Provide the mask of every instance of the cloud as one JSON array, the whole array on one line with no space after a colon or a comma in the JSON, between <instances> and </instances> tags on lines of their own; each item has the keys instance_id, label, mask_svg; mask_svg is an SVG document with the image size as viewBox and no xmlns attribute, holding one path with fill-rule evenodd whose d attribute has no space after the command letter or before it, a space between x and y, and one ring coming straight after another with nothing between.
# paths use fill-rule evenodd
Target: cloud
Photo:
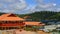
<instances>
[{"instance_id":1,"label":"cloud","mask_svg":"<svg viewBox=\"0 0 60 34\"><path fill-rule=\"evenodd\" d=\"M44 1L42 0L34 0L38 2L36 3L42 3Z\"/></svg>"},{"instance_id":2,"label":"cloud","mask_svg":"<svg viewBox=\"0 0 60 34\"><path fill-rule=\"evenodd\" d=\"M3 5L3 4L0 3L0 9L2 9Z\"/></svg>"},{"instance_id":3,"label":"cloud","mask_svg":"<svg viewBox=\"0 0 60 34\"><path fill-rule=\"evenodd\" d=\"M35 9L35 6L32 7L32 5L28 5L30 6L27 6L27 8L21 11L17 10L19 11L13 13L22 14L26 14L36 12L32 9Z\"/></svg>"},{"instance_id":4,"label":"cloud","mask_svg":"<svg viewBox=\"0 0 60 34\"><path fill-rule=\"evenodd\" d=\"M4 13L12 13L16 10L8 10L4 9L6 10L0 10L0 13L2 11Z\"/></svg>"},{"instance_id":5,"label":"cloud","mask_svg":"<svg viewBox=\"0 0 60 34\"><path fill-rule=\"evenodd\" d=\"M55 6L52 4L40 4L36 7L47 8L49 8Z\"/></svg>"},{"instance_id":6,"label":"cloud","mask_svg":"<svg viewBox=\"0 0 60 34\"><path fill-rule=\"evenodd\" d=\"M51 11L55 10L55 8L56 4L54 3L48 3L46 4L42 1L44 0L38 0L36 5L33 6L29 8L28 6L28 13L32 13L36 11L48 10Z\"/></svg>"},{"instance_id":7,"label":"cloud","mask_svg":"<svg viewBox=\"0 0 60 34\"><path fill-rule=\"evenodd\" d=\"M56 8L57 4L53 2L46 3L42 2L45 0L33 0L36 1L37 4L32 6L33 5L27 6L28 7L23 10L22 9L22 14L24 11L24 15L26 13L32 13L36 11L48 10L49 11L59 11L60 9L60 8ZM56 0L52 0L54 1ZM18 11L18 13L19 13L19 12Z\"/></svg>"},{"instance_id":8,"label":"cloud","mask_svg":"<svg viewBox=\"0 0 60 34\"><path fill-rule=\"evenodd\" d=\"M28 5L25 9L21 10L18 10L13 13L22 14L31 13L35 12L35 9L36 5L32 6L34 5Z\"/></svg>"},{"instance_id":9,"label":"cloud","mask_svg":"<svg viewBox=\"0 0 60 34\"><path fill-rule=\"evenodd\" d=\"M11 13L13 9L14 11L13 12L17 10L21 10L20 11L26 8L27 6L26 2L24 1L26 0L0 0L0 2L3 2L1 3L0 4L0 9L2 9L2 12L10 12L11 10Z\"/></svg>"},{"instance_id":10,"label":"cloud","mask_svg":"<svg viewBox=\"0 0 60 34\"><path fill-rule=\"evenodd\" d=\"M16 0L0 0L0 2L1 2L4 3L2 2L7 3L14 3L19 1Z\"/></svg>"},{"instance_id":11,"label":"cloud","mask_svg":"<svg viewBox=\"0 0 60 34\"><path fill-rule=\"evenodd\" d=\"M53 11L60 11L60 8L56 8L57 4L53 2L45 3L44 0L33 0L37 2L36 3L35 5L30 5L32 4L28 5L27 4L25 0L0 0L0 9L3 9L1 10L0 11L0 12L3 11L1 12L11 13L9 12L14 13L20 13L18 14L25 13L23 14L28 13L32 13L36 11L46 10ZM54 0L54 1L55 1L56 0Z\"/></svg>"},{"instance_id":12,"label":"cloud","mask_svg":"<svg viewBox=\"0 0 60 34\"><path fill-rule=\"evenodd\" d=\"M53 11L58 11L58 8L56 8L57 6L57 4L53 2L45 3L44 0L36 0L37 4L37 6L35 8L36 11L46 10ZM55 1L57 0L52 0ZM32 10L34 10L33 8Z\"/></svg>"},{"instance_id":13,"label":"cloud","mask_svg":"<svg viewBox=\"0 0 60 34\"><path fill-rule=\"evenodd\" d=\"M26 12L24 13L32 13L36 11L40 11L44 10L55 11L56 9L55 10L56 3L47 3L47 4L42 1L44 0L34 0L38 3L36 5L32 6L31 5L29 6L24 10L22 10Z\"/></svg>"},{"instance_id":14,"label":"cloud","mask_svg":"<svg viewBox=\"0 0 60 34\"><path fill-rule=\"evenodd\" d=\"M59 12L60 10L60 8L57 8L56 11Z\"/></svg>"},{"instance_id":15,"label":"cloud","mask_svg":"<svg viewBox=\"0 0 60 34\"><path fill-rule=\"evenodd\" d=\"M56 6L56 4L53 4L53 6Z\"/></svg>"},{"instance_id":16,"label":"cloud","mask_svg":"<svg viewBox=\"0 0 60 34\"><path fill-rule=\"evenodd\" d=\"M14 10L22 10L27 7L27 5L25 1L23 0L18 0L21 2L19 3L15 3L13 4Z\"/></svg>"}]
</instances>

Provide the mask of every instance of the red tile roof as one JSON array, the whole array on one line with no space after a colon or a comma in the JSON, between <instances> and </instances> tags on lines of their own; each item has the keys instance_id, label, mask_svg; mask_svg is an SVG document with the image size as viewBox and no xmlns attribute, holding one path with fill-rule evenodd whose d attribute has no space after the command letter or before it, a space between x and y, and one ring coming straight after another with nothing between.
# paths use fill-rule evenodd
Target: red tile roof
<instances>
[{"instance_id":1,"label":"red tile roof","mask_svg":"<svg viewBox=\"0 0 60 34\"><path fill-rule=\"evenodd\" d=\"M46 25L40 22L25 22L26 25L38 25L36 26L41 25L39 26Z\"/></svg>"},{"instance_id":2,"label":"red tile roof","mask_svg":"<svg viewBox=\"0 0 60 34\"><path fill-rule=\"evenodd\" d=\"M23 20L21 21L25 20L25 19L18 17L14 14L4 14L0 16L0 21L20 21ZM40 22L23 22L27 25L41 25L39 26L44 25L46 25Z\"/></svg>"},{"instance_id":3,"label":"red tile roof","mask_svg":"<svg viewBox=\"0 0 60 34\"><path fill-rule=\"evenodd\" d=\"M16 21L23 20L25 19L15 16L17 15L11 14L4 14L0 16L0 21L6 21L4 20L9 21ZM11 17L10 18L10 16L11 16Z\"/></svg>"}]
</instances>

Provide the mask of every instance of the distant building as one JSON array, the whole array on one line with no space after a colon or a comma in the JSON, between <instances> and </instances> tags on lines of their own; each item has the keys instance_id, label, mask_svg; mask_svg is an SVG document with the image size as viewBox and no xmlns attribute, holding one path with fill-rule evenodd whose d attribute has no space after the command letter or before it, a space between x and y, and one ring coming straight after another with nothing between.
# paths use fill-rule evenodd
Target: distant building
<instances>
[{"instance_id":1,"label":"distant building","mask_svg":"<svg viewBox=\"0 0 60 34\"><path fill-rule=\"evenodd\" d=\"M31 22L27 21L26 23L25 21L25 25L36 26L41 26L46 25L40 22Z\"/></svg>"},{"instance_id":2,"label":"distant building","mask_svg":"<svg viewBox=\"0 0 60 34\"><path fill-rule=\"evenodd\" d=\"M55 25L48 25L44 26L46 30L52 31L52 30L56 29L57 26Z\"/></svg>"},{"instance_id":3,"label":"distant building","mask_svg":"<svg viewBox=\"0 0 60 34\"><path fill-rule=\"evenodd\" d=\"M15 14L4 14L0 16L0 29L15 29L19 27L20 26L21 27L25 25L23 21L24 21L24 19L16 16Z\"/></svg>"},{"instance_id":4,"label":"distant building","mask_svg":"<svg viewBox=\"0 0 60 34\"><path fill-rule=\"evenodd\" d=\"M0 29L3 29L1 30L6 29L15 29L23 27L27 25L28 27L28 25L31 26L42 26L46 25L41 22L37 22L25 21L25 19L19 17L14 14L10 14L12 13L8 14L4 14L0 16Z\"/></svg>"}]
</instances>

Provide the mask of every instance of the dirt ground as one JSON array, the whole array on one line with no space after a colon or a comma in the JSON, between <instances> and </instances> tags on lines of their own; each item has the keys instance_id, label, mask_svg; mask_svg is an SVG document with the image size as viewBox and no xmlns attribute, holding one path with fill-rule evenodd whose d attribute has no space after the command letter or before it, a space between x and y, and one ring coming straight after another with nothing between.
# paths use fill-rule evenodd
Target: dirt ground
<instances>
[{"instance_id":1,"label":"dirt ground","mask_svg":"<svg viewBox=\"0 0 60 34\"><path fill-rule=\"evenodd\" d=\"M31 31L19 30L9 30L7 31L3 30L5 31L0 31L0 34L50 34L52 33L47 33L43 31L39 31L35 32Z\"/></svg>"},{"instance_id":2,"label":"dirt ground","mask_svg":"<svg viewBox=\"0 0 60 34\"><path fill-rule=\"evenodd\" d=\"M16 29L15 34L37 34L37 32L27 31L23 30L21 31L17 30Z\"/></svg>"},{"instance_id":3,"label":"dirt ground","mask_svg":"<svg viewBox=\"0 0 60 34\"><path fill-rule=\"evenodd\" d=\"M37 34L50 34L52 33L48 33L43 31L38 31Z\"/></svg>"},{"instance_id":4,"label":"dirt ground","mask_svg":"<svg viewBox=\"0 0 60 34\"><path fill-rule=\"evenodd\" d=\"M34 31L27 31L23 30L21 31L17 30L16 29L15 34L50 34L52 33L48 33L43 31L32 32Z\"/></svg>"}]
</instances>

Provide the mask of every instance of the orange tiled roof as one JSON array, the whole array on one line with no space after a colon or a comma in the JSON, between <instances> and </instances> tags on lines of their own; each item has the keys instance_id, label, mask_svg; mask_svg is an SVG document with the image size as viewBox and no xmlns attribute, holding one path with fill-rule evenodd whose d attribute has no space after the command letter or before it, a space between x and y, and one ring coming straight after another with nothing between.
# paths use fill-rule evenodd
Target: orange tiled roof
<instances>
[{"instance_id":1,"label":"orange tiled roof","mask_svg":"<svg viewBox=\"0 0 60 34\"><path fill-rule=\"evenodd\" d=\"M42 22L25 22L26 25L40 25L40 26L45 24L41 23L43 24L39 24Z\"/></svg>"},{"instance_id":2,"label":"orange tiled roof","mask_svg":"<svg viewBox=\"0 0 60 34\"><path fill-rule=\"evenodd\" d=\"M26 16L23 18L30 18L32 16Z\"/></svg>"},{"instance_id":3,"label":"orange tiled roof","mask_svg":"<svg viewBox=\"0 0 60 34\"><path fill-rule=\"evenodd\" d=\"M6 17L10 15L10 13L8 14L4 14L0 16L3 17L3 16Z\"/></svg>"},{"instance_id":4,"label":"orange tiled roof","mask_svg":"<svg viewBox=\"0 0 60 34\"><path fill-rule=\"evenodd\" d=\"M9 21L13 21L24 20L23 18L17 17L17 16L13 14L15 17L11 16L13 17L8 17L9 15L13 15L11 14L4 14L0 16L0 21L6 21L4 20Z\"/></svg>"}]
</instances>

